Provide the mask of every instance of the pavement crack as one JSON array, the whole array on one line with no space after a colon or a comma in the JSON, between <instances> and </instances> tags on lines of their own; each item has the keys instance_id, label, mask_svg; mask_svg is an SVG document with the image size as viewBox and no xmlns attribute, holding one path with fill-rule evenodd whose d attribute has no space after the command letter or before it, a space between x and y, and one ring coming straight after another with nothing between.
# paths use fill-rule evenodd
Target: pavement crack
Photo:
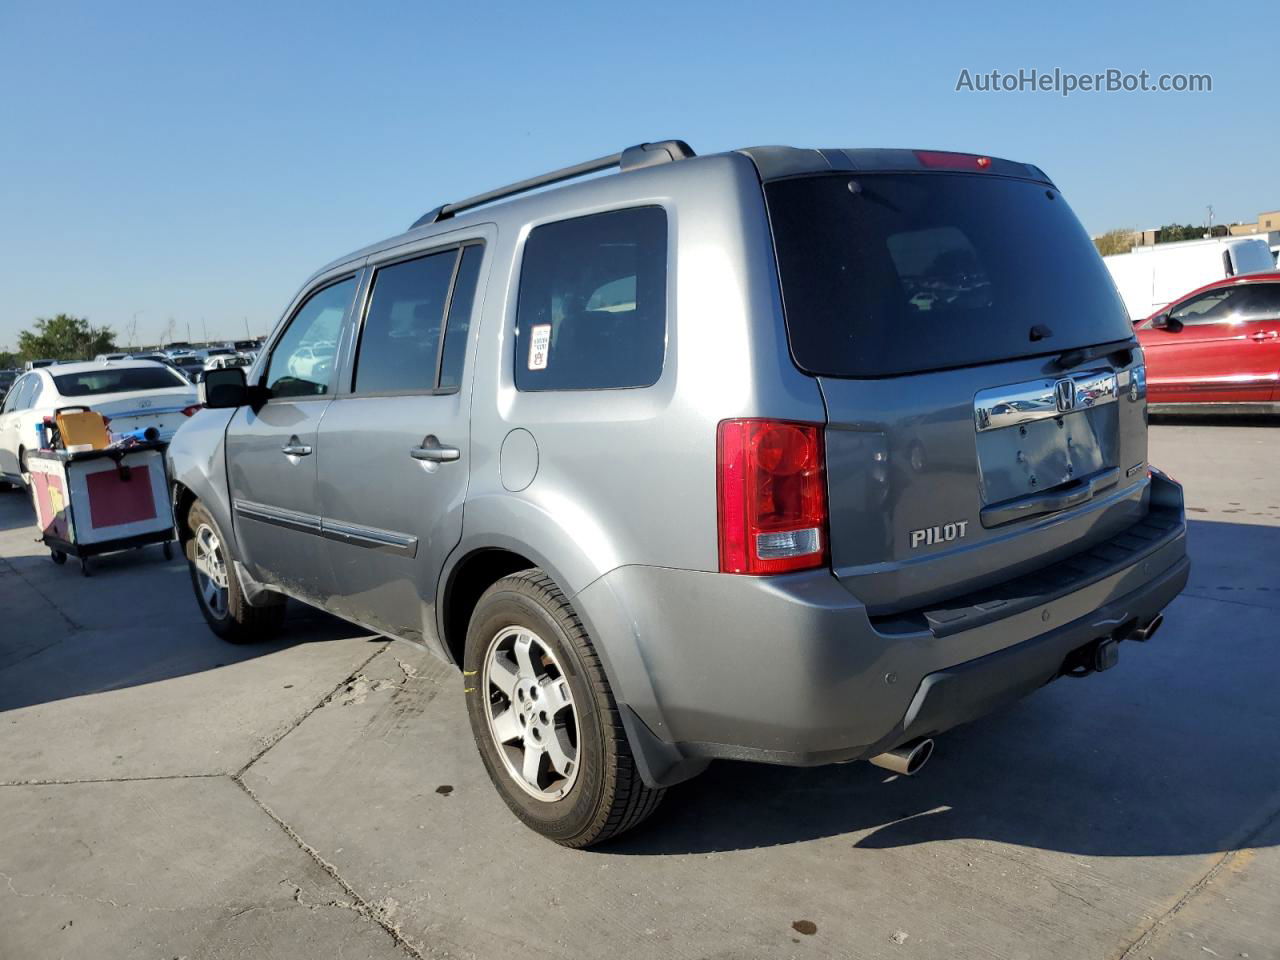
<instances>
[{"instance_id":1,"label":"pavement crack","mask_svg":"<svg viewBox=\"0 0 1280 960\"><path fill-rule=\"evenodd\" d=\"M1280 819L1280 808L1275 808L1253 827L1245 830L1244 835L1227 850L1200 879L1195 882L1165 913L1155 919L1145 931L1122 952L1118 955L1117 960L1130 960L1147 947L1158 932L1163 928L1201 892L1205 889L1246 849L1251 846L1254 839L1261 835Z\"/></svg>"},{"instance_id":2,"label":"pavement crack","mask_svg":"<svg viewBox=\"0 0 1280 960\"><path fill-rule=\"evenodd\" d=\"M1246 600L1235 599L1222 596L1212 596L1195 592L1191 589L1185 589L1180 596L1192 599L1235 605L1258 609L1273 611L1277 608L1273 605Z\"/></svg>"},{"instance_id":3,"label":"pavement crack","mask_svg":"<svg viewBox=\"0 0 1280 960\"><path fill-rule=\"evenodd\" d=\"M396 661L404 676L404 680L400 681L402 686L410 680L414 680L419 678L420 674L416 667L406 663L397 656Z\"/></svg>"},{"instance_id":4,"label":"pavement crack","mask_svg":"<svg viewBox=\"0 0 1280 960\"><path fill-rule=\"evenodd\" d=\"M0 871L0 878L4 879L7 891L20 898L42 898L73 900L104 905L117 909L145 912L180 912L190 908L182 907L169 907L151 906L123 903L108 897L93 897L85 894L57 892L53 886L44 891L24 892L17 889L13 877Z\"/></svg>"},{"instance_id":5,"label":"pavement crack","mask_svg":"<svg viewBox=\"0 0 1280 960\"><path fill-rule=\"evenodd\" d=\"M281 881L294 887L294 901L309 909L332 907L352 910L364 918L377 924L403 949L416 960L429 960L426 945L411 941L401 928L401 924L392 919L399 905L391 897L377 902L366 901L341 875L336 867L307 842L281 817L261 799L253 789L238 774L231 778L284 833L334 881L350 899L349 902L334 900L324 904L312 904L303 900L300 886L289 880Z\"/></svg>"},{"instance_id":6,"label":"pavement crack","mask_svg":"<svg viewBox=\"0 0 1280 960\"><path fill-rule=\"evenodd\" d=\"M256 762L297 728L317 710L334 700L339 693L344 691L358 678L362 676L364 670L376 657L387 649L393 641L385 640L364 660L353 669L350 675L337 684L329 693L299 715L277 734L268 738L261 747L232 777L237 782Z\"/></svg>"},{"instance_id":7,"label":"pavement crack","mask_svg":"<svg viewBox=\"0 0 1280 960\"><path fill-rule=\"evenodd\" d=\"M1068 883L1062 880L1052 877L1047 877L1048 881L1057 891L1063 895L1073 899L1092 909L1095 907L1094 903L1084 896L1080 894Z\"/></svg>"},{"instance_id":8,"label":"pavement crack","mask_svg":"<svg viewBox=\"0 0 1280 960\"><path fill-rule=\"evenodd\" d=\"M174 780L220 778L226 776L225 772L188 774L87 778L63 779L33 779L9 781L0 781L0 787L9 787L114 783L123 783Z\"/></svg>"}]
</instances>

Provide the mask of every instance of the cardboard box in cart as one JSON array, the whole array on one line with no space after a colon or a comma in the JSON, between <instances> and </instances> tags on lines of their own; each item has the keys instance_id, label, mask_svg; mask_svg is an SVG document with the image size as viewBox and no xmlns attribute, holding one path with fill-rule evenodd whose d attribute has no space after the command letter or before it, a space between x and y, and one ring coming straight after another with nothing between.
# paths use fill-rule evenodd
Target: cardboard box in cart
<instances>
[{"instance_id":1,"label":"cardboard box in cart","mask_svg":"<svg viewBox=\"0 0 1280 960\"><path fill-rule=\"evenodd\" d=\"M70 452L63 450L43 450L27 454L32 494L43 539L57 563L64 562L67 555L79 557L83 565L89 556L157 543L164 544L166 557L170 555L169 543L173 538L173 523L163 453L164 444L141 444L131 448Z\"/></svg>"}]
</instances>

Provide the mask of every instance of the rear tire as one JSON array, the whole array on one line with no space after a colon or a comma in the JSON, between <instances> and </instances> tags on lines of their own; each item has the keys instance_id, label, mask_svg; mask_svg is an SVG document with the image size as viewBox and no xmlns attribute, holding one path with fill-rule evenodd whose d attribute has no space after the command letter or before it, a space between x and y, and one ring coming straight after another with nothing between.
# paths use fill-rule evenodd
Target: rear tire
<instances>
[{"instance_id":1,"label":"rear tire","mask_svg":"<svg viewBox=\"0 0 1280 960\"><path fill-rule=\"evenodd\" d=\"M468 713L476 744L491 780L513 813L530 828L564 846L580 848L605 841L637 826L655 811L666 791L647 787L640 777L607 679L586 629L553 580L536 567L501 579L482 595L471 618L465 646L464 677Z\"/></svg>"},{"instance_id":2,"label":"rear tire","mask_svg":"<svg viewBox=\"0 0 1280 960\"><path fill-rule=\"evenodd\" d=\"M282 596L268 603L251 606L247 603L237 576L229 543L207 509L197 499L191 507L187 519L190 536L185 545L192 585L201 611L211 629L222 639L235 644L252 643L270 638L280 631L285 615L285 604Z\"/></svg>"}]
</instances>

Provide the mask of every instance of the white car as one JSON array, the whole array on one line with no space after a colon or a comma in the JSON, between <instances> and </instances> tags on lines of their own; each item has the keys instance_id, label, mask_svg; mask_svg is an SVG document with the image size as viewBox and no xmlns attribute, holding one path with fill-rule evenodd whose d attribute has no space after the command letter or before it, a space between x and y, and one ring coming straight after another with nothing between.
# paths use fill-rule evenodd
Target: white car
<instances>
[{"instance_id":1,"label":"white car","mask_svg":"<svg viewBox=\"0 0 1280 960\"><path fill-rule=\"evenodd\" d=\"M253 362L253 357L241 354L232 353L215 355L209 357L204 364L204 371L234 367L250 367Z\"/></svg>"},{"instance_id":2,"label":"white car","mask_svg":"<svg viewBox=\"0 0 1280 960\"><path fill-rule=\"evenodd\" d=\"M290 356L287 367L291 376L301 380L313 380L327 375L332 366L337 345L330 341L320 341L310 345L300 345Z\"/></svg>"},{"instance_id":3,"label":"white car","mask_svg":"<svg viewBox=\"0 0 1280 960\"><path fill-rule=\"evenodd\" d=\"M0 408L0 480L15 484L27 483L26 452L38 447L37 425L60 408L84 405L110 418L109 430L120 433L155 426L163 440L168 440L186 418L195 412L197 401L196 388L176 370L156 361L120 361L69 363L29 371L15 381Z\"/></svg>"}]
</instances>

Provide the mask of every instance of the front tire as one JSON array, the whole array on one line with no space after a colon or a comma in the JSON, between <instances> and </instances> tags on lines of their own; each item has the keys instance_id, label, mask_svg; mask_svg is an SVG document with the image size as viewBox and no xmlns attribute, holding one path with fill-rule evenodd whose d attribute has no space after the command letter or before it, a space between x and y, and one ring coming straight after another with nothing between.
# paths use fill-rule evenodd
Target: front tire
<instances>
[{"instance_id":1,"label":"front tire","mask_svg":"<svg viewBox=\"0 0 1280 960\"><path fill-rule=\"evenodd\" d=\"M655 811L665 791L648 788L641 780L609 684L588 633L553 580L536 567L501 579L482 595L471 618L465 647L464 674L468 713L477 746L491 780L513 813L530 828L564 846L581 848L607 840L637 826Z\"/></svg>"},{"instance_id":2,"label":"front tire","mask_svg":"<svg viewBox=\"0 0 1280 960\"><path fill-rule=\"evenodd\" d=\"M211 629L220 637L230 643L241 644L268 639L278 632L283 623L285 612L284 597L265 605L251 606L247 603L237 576L229 543L207 509L197 499L190 509L187 522L191 535L185 545L191 579L199 607Z\"/></svg>"}]
</instances>

